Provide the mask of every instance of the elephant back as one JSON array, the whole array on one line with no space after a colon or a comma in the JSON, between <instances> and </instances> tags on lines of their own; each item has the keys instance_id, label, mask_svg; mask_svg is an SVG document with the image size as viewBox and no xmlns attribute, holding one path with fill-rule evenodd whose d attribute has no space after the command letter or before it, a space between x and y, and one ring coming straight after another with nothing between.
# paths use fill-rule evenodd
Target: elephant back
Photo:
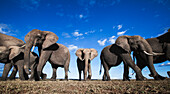
<instances>
[{"instance_id":1,"label":"elephant back","mask_svg":"<svg viewBox=\"0 0 170 94\"><path fill-rule=\"evenodd\" d=\"M0 46L7 46L5 47L13 46L20 46L24 45L24 41L21 40L17 38L7 35L0 33Z\"/></svg>"}]
</instances>

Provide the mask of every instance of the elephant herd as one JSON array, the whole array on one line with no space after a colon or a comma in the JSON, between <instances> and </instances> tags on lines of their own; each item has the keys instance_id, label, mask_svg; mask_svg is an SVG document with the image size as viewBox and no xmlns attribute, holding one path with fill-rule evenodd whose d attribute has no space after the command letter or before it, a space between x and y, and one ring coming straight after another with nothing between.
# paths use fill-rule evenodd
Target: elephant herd
<instances>
[{"instance_id":1,"label":"elephant herd","mask_svg":"<svg viewBox=\"0 0 170 94\"><path fill-rule=\"evenodd\" d=\"M51 65L53 70L51 80L56 80L56 71L58 67L64 67L65 75L65 80L68 80L68 74L70 59L70 54L69 49L65 46L61 44L57 43L58 39L57 35L52 32L48 31L43 31L36 29L31 30L25 37L25 42L17 38L0 33L0 62L5 64L1 80L7 80L8 73L13 66L13 70L9 78L10 79L14 79L18 70L19 72L19 79L24 80L35 80L37 81L41 79L46 80L47 75L42 72L43 68L48 60ZM104 70L103 79L101 79L105 81L107 80L111 80L109 73L109 69L114 66L118 66L123 60L124 66L124 70L123 79L124 81L129 80L129 66L135 71L137 80L143 80L147 79L142 75L142 69L147 66L149 69L151 74L149 75L156 80L162 80L167 78L158 74L155 69L153 64L160 63L165 61L170 60L170 28L168 32L162 35L155 38L145 39L140 36L134 35L136 36L127 36L129 35L120 36L117 38L115 43L104 48L103 49L100 55L101 65L103 65ZM92 76L91 69L91 65L90 63L98 54L97 50L90 48L81 48L76 51L78 72L79 72L79 80L81 80L81 72L83 71L84 76L84 80L90 80ZM133 50L133 57L136 58L136 65L134 61L130 55ZM34 51L35 46L39 47L38 48L38 56ZM32 75L29 78L28 75ZM167 74L170 75L170 72Z\"/></svg>"}]
</instances>

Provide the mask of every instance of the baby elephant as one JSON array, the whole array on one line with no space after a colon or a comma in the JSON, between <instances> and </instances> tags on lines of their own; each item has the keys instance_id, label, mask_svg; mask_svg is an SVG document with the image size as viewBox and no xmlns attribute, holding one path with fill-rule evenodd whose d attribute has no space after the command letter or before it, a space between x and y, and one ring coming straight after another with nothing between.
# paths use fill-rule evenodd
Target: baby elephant
<instances>
[{"instance_id":1,"label":"baby elephant","mask_svg":"<svg viewBox=\"0 0 170 94\"><path fill-rule=\"evenodd\" d=\"M84 49L78 49L76 52L76 56L78 57L77 60L77 65L79 73L79 81L81 81L81 71L83 71L84 75L84 80L86 81L87 72L88 69L88 78L87 79L89 79L90 80L92 75L91 70L91 68L90 61L94 59L98 54L97 50L96 50L92 48L90 49L86 48Z\"/></svg>"}]
</instances>

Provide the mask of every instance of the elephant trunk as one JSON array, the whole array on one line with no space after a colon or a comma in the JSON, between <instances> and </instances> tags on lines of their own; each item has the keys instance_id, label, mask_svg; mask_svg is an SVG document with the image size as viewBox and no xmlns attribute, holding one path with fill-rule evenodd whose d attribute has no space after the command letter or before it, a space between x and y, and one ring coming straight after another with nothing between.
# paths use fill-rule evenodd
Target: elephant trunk
<instances>
[{"instance_id":1,"label":"elephant trunk","mask_svg":"<svg viewBox=\"0 0 170 94\"><path fill-rule=\"evenodd\" d=\"M24 69L27 74L31 74L29 70L30 56L30 52L33 45L30 43L26 43L26 45L24 53Z\"/></svg>"},{"instance_id":2,"label":"elephant trunk","mask_svg":"<svg viewBox=\"0 0 170 94\"><path fill-rule=\"evenodd\" d=\"M148 42L144 39L140 45L140 46L144 53L148 53L147 57L148 61L147 59L148 62L147 62L149 66L148 67L151 73L151 76L152 74L154 78L159 75L157 73L156 71L153 64L153 54L152 49Z\"/></svg>"},{"instance_id":3,"label":"elephant trunk","mask_svg":"<svg viewBox=\"0 0 170 94\"><path fill-rule=\"evenodd\" d=\"M89 58L85 58L85 62L84 75L84 79L85 81L87 76L88 64Z\"/></svg>"}]
</instances>

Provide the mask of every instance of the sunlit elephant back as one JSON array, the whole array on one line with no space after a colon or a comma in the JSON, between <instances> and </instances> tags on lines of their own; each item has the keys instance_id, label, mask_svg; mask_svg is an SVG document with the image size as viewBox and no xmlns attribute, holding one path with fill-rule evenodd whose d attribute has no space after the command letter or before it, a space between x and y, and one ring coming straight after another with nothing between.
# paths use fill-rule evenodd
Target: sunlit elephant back
<instances>
[{"instance_id":1,"label":"sunlit elephant back","mask_svg":"<svg viewBox=\"0 0 170 94\"><path fill-rule=\"evenodd\" d=\"M98 54L97 50L96 50L92 48L91 49L85 48L86 49L80 48L82 49L78 49L75 54L76 54L77 58L78 56L77 61L77 65L79 73L79 80L81 80L81 71L83 71L84 75L84 80L86 80L87 72L88 70L88 79L90 80L92 75L91 70L91 64L90 63Z\"/></svg>"}]
</instances>

